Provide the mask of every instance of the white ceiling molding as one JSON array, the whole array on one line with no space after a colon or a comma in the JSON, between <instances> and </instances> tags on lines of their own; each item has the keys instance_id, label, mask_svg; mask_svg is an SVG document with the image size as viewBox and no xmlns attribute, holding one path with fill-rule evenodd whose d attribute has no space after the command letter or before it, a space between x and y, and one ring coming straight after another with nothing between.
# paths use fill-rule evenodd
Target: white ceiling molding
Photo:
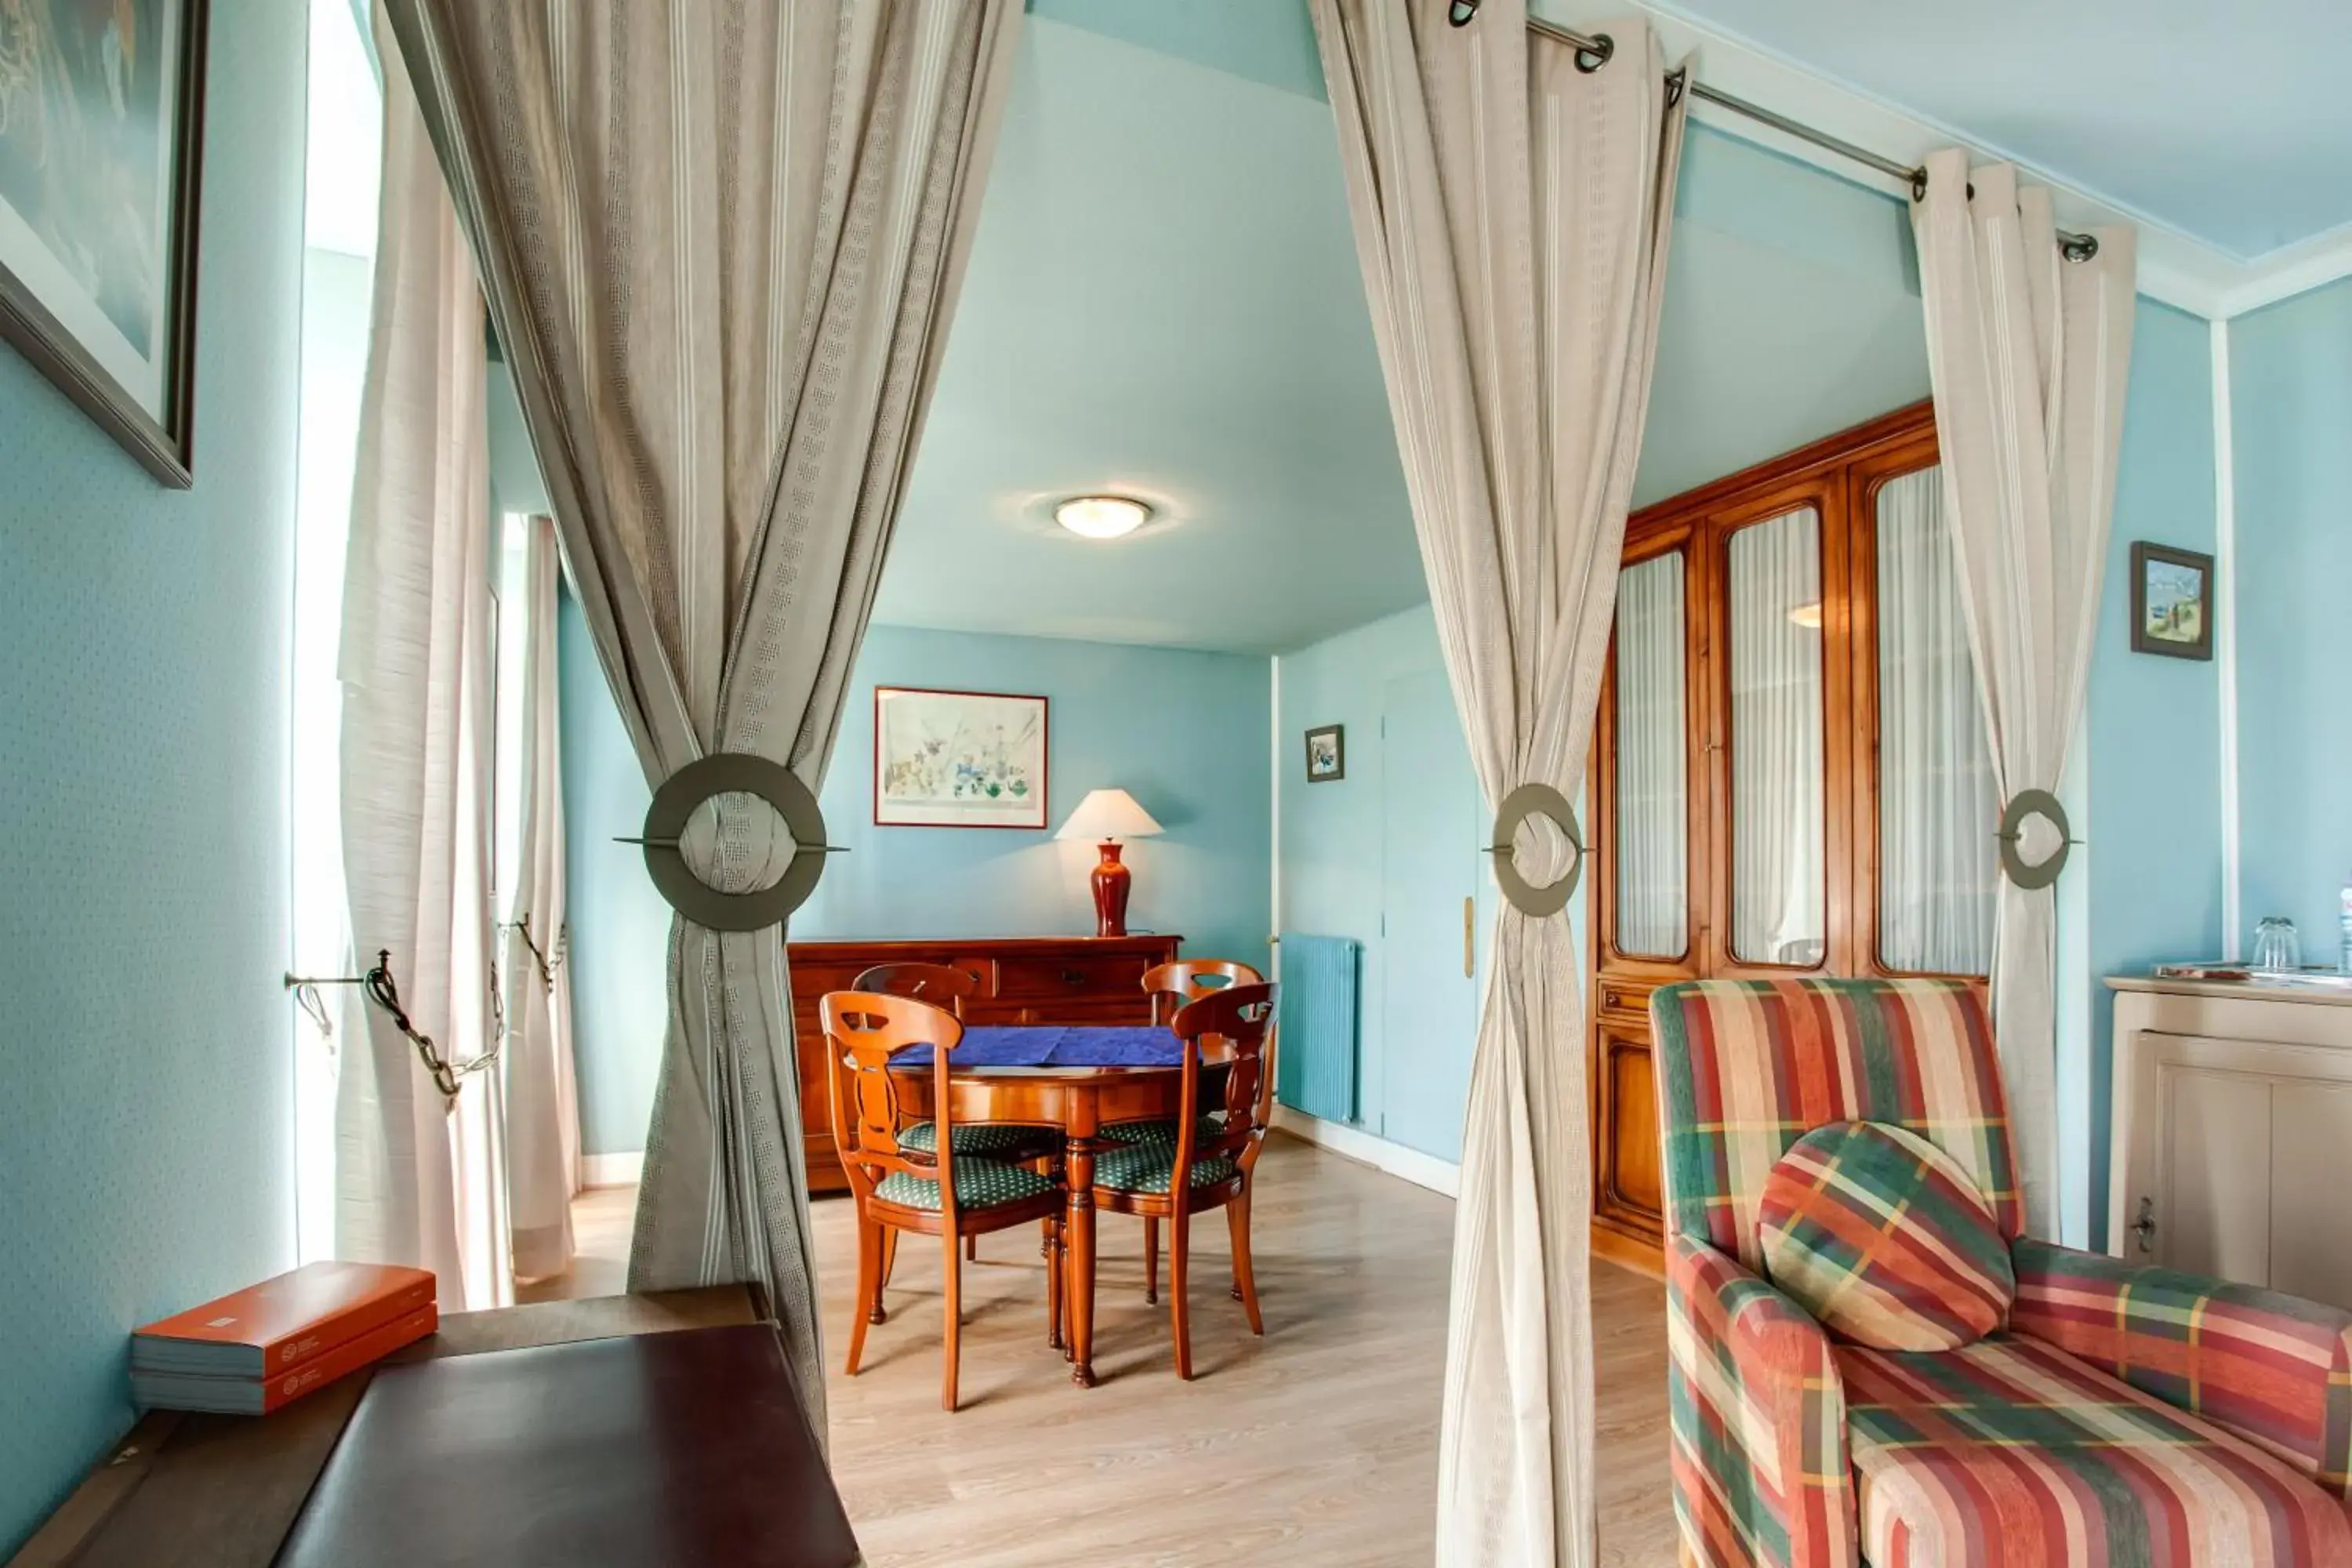
<instances>
[{"instance_id":1,"label":"white ceiling molding","mask_svg":"<svg viewBox=\"0 0 2352 1568\"><path fill-rule=\"evenodd\" d=\"M2120 224L2138 230L2137 291L2206 320L2225 320L2352 274L2352 226L2333 230L2250 263L2074 186L2044 169L2021 163L2035 180L2051 187L2060 225L2076 230ZM1698 78L1717 89L1895 161L1916 165L1937 147L1977 145L1956 130L1906 112L1655 5L1636 4L1659 35L1669 60L1689 57ZM1908 199L1906 186L1836 153L1702 100L1691 110L1701 122L1867 186ZM1627 14L1630 0L1530 0L1529 11L1556 24L1589 32Z\"/></svg>"}]
</instances>

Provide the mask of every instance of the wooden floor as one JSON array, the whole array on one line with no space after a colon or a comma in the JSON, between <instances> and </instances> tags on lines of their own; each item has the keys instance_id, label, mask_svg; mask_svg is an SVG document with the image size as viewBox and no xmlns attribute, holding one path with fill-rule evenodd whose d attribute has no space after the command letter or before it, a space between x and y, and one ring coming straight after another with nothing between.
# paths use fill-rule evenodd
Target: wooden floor
<instances>
[{"instance_id":1,"label":"wooden floor","mask_svg":"<svg viewBox=\"0 0 2352 1568\"><path fill-rule=\"evenodd\" d=\"M1279 1135L1257 1171L1254 1247L1267 1335L1255 1340L1230 1297L1225 1226L1215 1215L1193 1229L1194 1382L1174 1377L1166 1311L1143 1301L1139 1222L1104 1215L1094 1390L1076 1389L1045 1339L1042 1268L1032 1229L982 1238L981 1262L964 1266L963 1408L952 1416L939 1408L940 1264L937 1247L909 1237L900 1248L887 1323L870 1331L861 1375L841 1375L855 1257L848 1200L819 1199L814 1209L828 1360L832 1461L862 1544L875 1568L954 1563L961 1568L1061 1568L1279 1562L1290 1568L1425 1568L1433 1557L1435 1460L1453 1206L1451 1200ZM1666 1477L1663 1289L1654 1281L1596 1260L1593 1286L1600 1391L1601 1562L1645 1568L1675 1562ZM572 1274L524 1293L541 1297L615 1293L622 1288L634 1189L584 1193L575 1207L582 1255Z\"/></svg>"}]
</instances>

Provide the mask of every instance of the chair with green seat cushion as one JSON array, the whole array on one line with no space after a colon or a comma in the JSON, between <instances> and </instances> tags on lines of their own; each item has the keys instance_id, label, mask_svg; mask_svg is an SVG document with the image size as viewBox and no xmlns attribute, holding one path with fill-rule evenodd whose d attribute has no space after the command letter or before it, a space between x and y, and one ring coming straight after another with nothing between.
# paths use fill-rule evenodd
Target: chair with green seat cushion
<instances>
[{"instance_id":1,"label":"chair with green seat cushion","mask_svg":"<svg viewBox=\"0 0 2352 1568\"><path fill-rule=\"evenodd\" d=\"M1129 1194L1165 1194L1171 1191L1174 1174L1175 1149L1172 1138L1167 1144L1137 1145L1099 1155L1095 1167L1095 1186ZM1219 1154L1194 1160L1188 1168L1190 1186L1196 1189L1213 1186L1238 1175L1238 1164L1230 1155Z\"/></svg>"},{"instance_id":2,"label":"chair with green seat cushion","mask_svg":"<svg viewBox=\"0 0 2352 1568\"><path fill-rule=\"evenodd\" d=\"M1109 1124L1103 1128L1100 1135L1106 1141L1121 1144L1166 1146L1172 1148L1176 1142L1177 1122L1171 1118L1125 1121ZM1198 1142L1211 1142L1223 1134L1222 1117L1213 1114L1200 1119L1195 1136Z\"/></svg>"},{"instance_id":3,"label":"chair with green seat cushion","mask_svg":"<svg viewBox=\"0 0 2352 1568\"><path fill-rule=\"evenodd\" d=\"M1231 1233L1234 1296L1244 1304L1253 1332L1264 1333L1249 1245L1250 1179L1263 1140L1270 1089L1275 986L1258 984L1231 985L1184 1005L1170 1025L1182 1047L1179 1113L1161 1133L1145 1122L1117 1124L1139 1139L1099 1149L1093 1158L1090 1194L1096 1210L1136 1215L1144 1223L1148 1265L1147 1300L1156 1280L1156 1228L1163 1221L1170 1225L1171 1313L1179 1376L1192 1377L1187 1289L1192 1215L1223 1206ZM1223 1067L1222 1102L1214 1110L1202 1103L1204 1055Z\"/></svg>"},{"instance_id":4,"label":"chair with green seat cushion","mask_svg":"<svg viewBox=\"0 0 2352 1568\"><path fill-rule=\"evenodd\" d=\"M956 1196L960 1209L985 1210L1055 1194L1056 1184L1049 1178L1010 1163L959 1154L954 1163ZM873 1190L875 1202L936 1214L941 1206L940 1183L899 1170L885 1177Z\"/></svg>"},{"instance_id":5,"label":"chair with green seat cushion","mask_svg":"<svg viewBox=\"0 0 2352 1568\"><path fill-rule=\"evenodd\" d=\"M873 992L829 993L820 999L832 1131L857 1210L858 1257L857 1290L845 1371L856 1374L868 1325L884 1321L883 1295L898 1234L935 1234L942 1239L945 1326L942 1405L955 1410L960 1354L961 1255L958 1240L1025 1223L1042 1223L1049 1253L1057 1250L1065 1194L1055 1180L1003 1159L983 1157L973 1147L1021 1129L958 1125L951 1115L949 1063L964 1032L955 1016L919 1000ZM928 1076L936 1121L909 1122L901 1109L900 1090ZM1046 1270L1048 1343L1056 1342L1061 1317L1059 1270ZM913 1047L929 1052L929 1065L893 1068L894 1055Z\"/></svg>"},{"instance_id":6,"label":"chair with green seat cushion","mask_svg":"<svg viewBox=\"0 0 2352 1568\"><path fill-rule=\"evenodd\" d=\"M1016 1124L987 1122L956 1123L952 1133L955 1153L1017 1163L1050 1154L1059 1143L1055 1136L1048 1130ZM900 1148L927 1153L936 1153L936 1123L920 1120L899 1130L897 1140Z\"/></svg>"}]
</instances>

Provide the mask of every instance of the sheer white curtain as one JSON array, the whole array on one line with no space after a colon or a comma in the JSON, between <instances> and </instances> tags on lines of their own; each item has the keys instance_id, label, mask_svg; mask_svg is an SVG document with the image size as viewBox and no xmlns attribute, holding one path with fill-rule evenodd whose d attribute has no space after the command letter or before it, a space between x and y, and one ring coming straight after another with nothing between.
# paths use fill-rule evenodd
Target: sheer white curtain
<instances>
[{"instance_id":1,"label":"sheer white curtain","mask_svg":"<svg viewBox=\"0 0 2352 1568\"><path fill-rule=\"evenodd\" d=\"M1687 948L1687 805L1685 562L1678 551L1623 569L1618 581L1615 653L1617 944L1628 955L1678 958Z\"/></svg>"},{"instance_id":2,"label":"sheer white curtain","mask_svg":"<svg viewBox=\"0 0 2352 1568\"><path fill-rule=\"evenodd\" d=\"M1951 542L1943 514L1944 481L1939 466L1888 479L1877 491L1875 526L1878 697L1879 956L1893 970L1984 975L1991 962L1998 870L1991 825L2000 815Z\"/></svg>"},{"instance_id":3,"label":"sheer white curtain","mask_svg":"<svg viewBox=\"0 0 2352 1568\"><path fill-rule=\"evenodd\" d=\"M491 522L488 492L483 309L471 259L407 80L385 71L381 220L346 566L341 649L341 826L352 935L361 969L387 951L404 1011L450 1061L481 1060L493 1046ZM434 1084L411 1041L354 988L340 988L345 1001L337 1090L336 1235L339 1256L432 1268L445 1310L478 1309L510 1301L499 1074L469 1074L453 1103Z\"/></svg>"},{"instance_id":4,"label":"sheer white curtain","mask_svg":"<svg viewBox=\"0 0 2352 1568\"><path fill-rule=\"evenodd\" d=\"M1312 0L1367 290L1445 663L1485 795L1494 805L1528 784L1579 796L1608 643L1625 516L1646 411L1685 107L1653 35L1638 18L1613 26L1614 58L1588 72L1567 46L1528 36L1523 0L1488 0L1471 26L1450 26L1445 5L1423 0ZM1440 1448L1438 1554L1445 1563L1585 1563L1592 1558L1594 1418L1589 1289L1590 1148L1583 1024L1584 957L1564 914L1534 916L1507 902L1499 917L1473 1070L1456 1222ZM1565 839L1531 823L1515 837L1514 871L1534 888L1555 882L1569 863Z\"/></svg>"},{"instance_id":5,"label":"sheer white curtain","mask_svg":"<svg viewBox=\"0 0 2352 1568\"><path fill-rule=\"evenodd\" d=\"M528 519L520 584L510 586L509 614L522 617L523 651L518 733L520 829L505 948L508 1039L505 1050L511 1235L515 1274L527 1280L562 1273L574 1255L570 1201L579 1189L579 1133L567 950L568 920L559 719L558 619L560 555L552 521L539 515Z\"/></svg>"},{"instance_id":6,"label":"sheer white curtain","mask_svg":"<svg viewBox=\"0 0 2352 1568\"><path fill-rule=\"evenodd\" d=\"M1728 542L1731 821L1733 846L1730 952L1747 963L1807 966L1819 963L1824 950L1822 602L1819 513L1809 506L1734 531Z\"/></svg>"},{"instance_id":7,"label":"sheer white curtain","mask_svg":"<svg viewBox=\"0 0 2352 1568\"><path fill-rule=\"evenodd\" d=\"M2135 234L2126 227L2097 230L2095 253L2072 260L2060 249L2048 191L2021 185L2007 164L1969 169L1965 153L1948 149L1929 155L1924 198L1914 205L1937 421L1958 575L2000 797L2057 790L2083 704L2112 510L2134 318ZM1994 1024L2014 1129L2029 1230L2041 1237L2056 1234L2055 891L2002 879L1991 983ZM2064 847L2054 823L2037 815L2021 827L2019 852L2027 866L2044 867Z\"/></svg>"}]
</instances>

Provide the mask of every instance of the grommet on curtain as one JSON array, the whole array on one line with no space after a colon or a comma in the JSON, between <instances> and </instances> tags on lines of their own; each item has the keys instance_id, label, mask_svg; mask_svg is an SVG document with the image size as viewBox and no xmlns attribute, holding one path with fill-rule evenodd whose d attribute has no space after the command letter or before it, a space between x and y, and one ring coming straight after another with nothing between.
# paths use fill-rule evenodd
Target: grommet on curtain
<instances>
[{"instance_id":1,"label":"grommet on curtain","mask_svg":"<svg viewBox=\"0 0 2352 1568\"><path fill-rule=\"evenodd\" d=\"M1449 24L1456 28L1468 25L1475 16L1482 0L1451 0L1449 10Z\"/></svg>"},{"instance_id":2,"label":"grommet on curtain","mask_svg":"<svg viewBox=\"0 0 2352 1568\"><path fill-rule=\"evenodd\" d=\"M837 851L825 844L825 827L816 797L787 766L751 753L719 752L706 756L678 770L655 792L640 840L649 875L667 902L680 915L708 929L721 931L754 931L780 924L814 891L823 872L826 854ZM759 796L782 816L796 847L782 877L768 888L743 894L725 893L708 885L688 866L680 850L681 837L695 812L711 798L734 792Z\"/></svg>"},{"instance_id":3,"label":"grommet on curtain","mask_svg":"<svg viewBox=\"0 0 2352 1568\"><path fill-rule=\"evenodd\" d=\"M2002 844L1999 856L2003 872L2014 885L2028 891L2048 888L2055 882L2069 858L2074 842L2067 815L2057 796L2044 789L2026 789L2012 796L2002 815L1997 837ZM2037 863L2025 860L2020 847L2025 825L2034 817L2042 817L2055 830L2057 847L2047 858Z\"/></svg>"},{"instance_id":4,"label":"grommet on curtain","mask_svg":"<svg viewBox=\"0 0 2352 1568\"><path fill-rule=\"evenodd\" d=\"M2092 235L2062 231L2059 237L2063 258L2069 262L2083 263L2095 258L2099 252L2099 241Z\"/></svg>"},{"instance_id":5,"label":"grommet on curtain","mask_svg":"<svg viewBox=\"0 0 2352 1568\"><path fill-rule=\"evenodd\" d=\"M1489 851L1494 856L1496 881L1507 900L1524 913L1539 919L1563 910L1580 882L1586 849L1573 806L1559 790L1537 781L1517 786L1501 803ZM1555 823L1574 851L1570 865L1557 879L1540 888L1529 883L1517 868L1515 841L1518 826L1533 816L1541 816Z\"/></svg>"}]
</instances>

